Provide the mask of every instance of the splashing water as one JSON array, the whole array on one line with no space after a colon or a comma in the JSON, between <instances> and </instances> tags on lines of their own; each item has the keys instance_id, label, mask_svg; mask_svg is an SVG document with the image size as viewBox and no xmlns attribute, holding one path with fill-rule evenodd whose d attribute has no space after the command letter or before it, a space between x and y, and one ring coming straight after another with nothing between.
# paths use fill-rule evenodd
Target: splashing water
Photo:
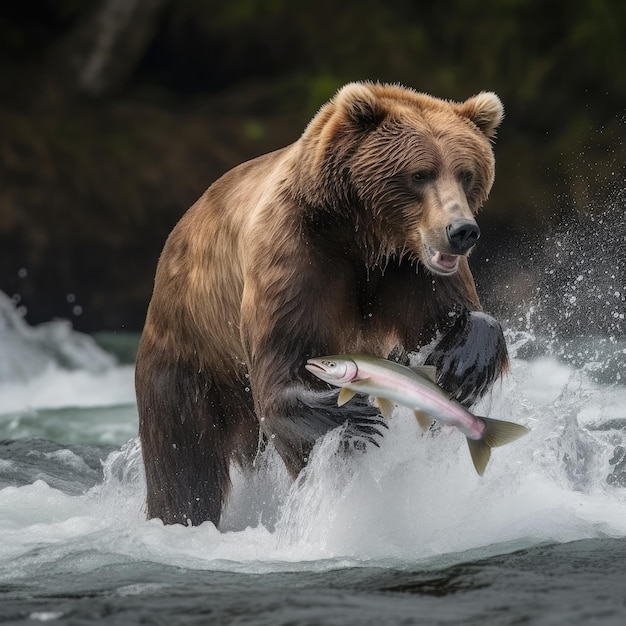
<instances>
[{"instance_id":1,"label":"splashing water","mask_svg":"<svg viewBox=\"0 0 626 626\"><path fill-rule=\"evenodd\" d=\"M103 350L90 336L74 331L68 321L58 320L33 327L29 326L7 296L0 291L0 416L0 427L3 437L17 438L38 437L66 443L110 443L127 441L136 431L136 412L133 405L134 399L133 366L118 366L115 357Z\"/></svg>"},{"instance_id":2,"label":"splashing water","mask_svg":"<svg viewBox=\"0 0 626 626\"><path fill-rule=\"evenodd\" d=\"M0 345L3 357L0 361L0 383L16 381L28 381L41 375L51 368L62 368L68 370L84 370L91 373L98 373L108 369L115 363L114 357L100 349L90 336L72 330L70 321L58 320L32 327L25 322L19 310L14 307L13 301L0 291Z\"/></svg>"},{"instance_id":3,"label":"splashing water","mask_svg":"<svg viewBox=\"0 0 626 626\"><path fill-rule=\"evenodd\" d=\"M532 285L531 294L520 301L514 297L515 306L505 307L508 328L526 330L528 342L520 356L527 358L537 354L550 354L578 369L583 369L595 379L607 383L622 382L626 368L626 350L623 345L626 334L626 255L623 250L626 233L626 186L608 192L608 199L600 210L592 206L584 213L575 213L546 228L546 234L541 246L525 254L522 264L519 258L504 259L502 265L515 267L519 275L520 264L527 281Z\"/></svg>"},{"instance_id":4,"label":"splashing water","mask_svg":"<svg viewBox=\"0 0 626 626\"><path fill-rule=\"evenodd\" d=\"M39 478L24 484L10 482L32 452L26 439L13 442L13 455L0 462L4 487L0 492L0 561L8 564L0 574L0 581L29 575L36 566L94 567L126 559L141 559L189 568L266 571L301 564L377 562L381 565L479 550L489 554L544 542L606 536L626 536L626 415L626 388L597 383L585 372L547 356L524 360L516 356L535 338L526 332L507 333L513 359L512 371L477 408L475 412L526 424L533 432L517 442L495 450L485 476L480 479L473 470L464 438L459 432L422 434L410 412L397 409L381 447L348 456L336 453L341 433L333 432L317 444L306 470L296 483L291 483L277 454L270 448L259 457L251 480L234 470L234 490L219 531L209 522L195 529L164 525L159 521L144 519L145 488L139 442L135 438L107 455L103 449L103 477L81 492L55 487ZM102 412L119 403L117 381L123 380L131 429L136 429L136 416L128 390L132 388L132 369L110 364L88 374L101 382L101 396L86 399L58 383L48 403L54 407L71 405L82 416L83 440L102 441ZM85 474L88 469L83 448L42 451L36 459L54 467L47 474ZM59 382L77 373L57 365L30 379L43 385L47 375ZM19 388L31 383L4 382L11 405L1 413L15 414ZM44 398L39 396L41 414L32 419L47 420ZM70 432L59 432L59 441L77 441ZM92 413L95 400L101 413ZM3 424L11 433L10 421Z\"/></svg>"}]
</instances>

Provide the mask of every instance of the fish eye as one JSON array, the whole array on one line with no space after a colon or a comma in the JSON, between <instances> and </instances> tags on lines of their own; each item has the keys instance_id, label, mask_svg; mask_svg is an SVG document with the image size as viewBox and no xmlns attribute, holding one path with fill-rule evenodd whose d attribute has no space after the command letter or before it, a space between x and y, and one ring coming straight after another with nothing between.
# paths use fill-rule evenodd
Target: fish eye
<instances>
[{"instance_id":1,"label":"fish eye","mask_svg":"<svg viewBox=\"0 0 626 626\"><path fill-rule=\"evenodd\" d=\"M332 368L336 367L336 363L332 361L323 361L323 364L328 367L331 368Z\"/></svg>"}]
</instances>

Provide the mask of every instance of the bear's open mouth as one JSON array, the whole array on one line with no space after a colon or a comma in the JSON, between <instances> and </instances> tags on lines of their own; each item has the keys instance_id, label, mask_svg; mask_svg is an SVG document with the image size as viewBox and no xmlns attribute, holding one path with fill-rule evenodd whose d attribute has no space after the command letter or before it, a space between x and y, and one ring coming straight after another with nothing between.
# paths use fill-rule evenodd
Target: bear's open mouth
<instances>
[{"instance_id":1,"label":"bear's open mouth","mask_svg":"<svg viewBox=\"0 0 626 626\"><path fill-rule=\"evenodd\" d=\"M429 246L425 246L425 252L426 264L429 269L437 274L446 275L452 274L456 272L459 264L460 256L441 252L433 249Z\"/></svg>"}]
</instances>

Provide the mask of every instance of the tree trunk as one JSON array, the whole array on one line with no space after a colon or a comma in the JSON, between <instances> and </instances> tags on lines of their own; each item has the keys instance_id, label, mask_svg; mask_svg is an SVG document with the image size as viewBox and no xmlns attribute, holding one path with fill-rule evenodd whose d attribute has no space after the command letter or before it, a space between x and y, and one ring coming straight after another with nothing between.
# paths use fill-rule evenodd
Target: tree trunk
<instances>
[{"instance_id":1,"label":"tree trunk","mask_svg":"<svg viewBox=\"0 0 626 626\"><path fill-rule=\"evenodd\" d=\"M62 44L57 59L55 72L65 88L72 92L93 97L101 97L114 92L124 86L141 60L155 33L159 14L169 0L101 0L97 7L68 37Z\"/></svg>"}]
</instances>

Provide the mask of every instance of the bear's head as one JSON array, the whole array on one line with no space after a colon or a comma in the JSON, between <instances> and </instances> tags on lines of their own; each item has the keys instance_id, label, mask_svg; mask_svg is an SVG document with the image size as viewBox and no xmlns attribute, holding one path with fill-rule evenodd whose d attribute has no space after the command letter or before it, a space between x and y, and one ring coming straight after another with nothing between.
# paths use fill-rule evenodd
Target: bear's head
<instances>
[{"instance_id":1,"label":"bear's head","mask_svg":"<svg viewBox=\"0 0 626 626\"><path fill-rule=\"evenodd\" d=\"M331 225L349 224L354 238L366 254L368 263L376 263L391 255L408 255L436 274L448 275L457 271L461 256L468 254L481 233L474 217L488 196L494 180L494 159L491 142L503 116L502 103L494 93L483 92L461 103L442 100L399 86L369 83L351 83L342 88L313 118L301 139L300 166L301 196L312 211L332 216Z\"/></svg>"}]
</instances>

